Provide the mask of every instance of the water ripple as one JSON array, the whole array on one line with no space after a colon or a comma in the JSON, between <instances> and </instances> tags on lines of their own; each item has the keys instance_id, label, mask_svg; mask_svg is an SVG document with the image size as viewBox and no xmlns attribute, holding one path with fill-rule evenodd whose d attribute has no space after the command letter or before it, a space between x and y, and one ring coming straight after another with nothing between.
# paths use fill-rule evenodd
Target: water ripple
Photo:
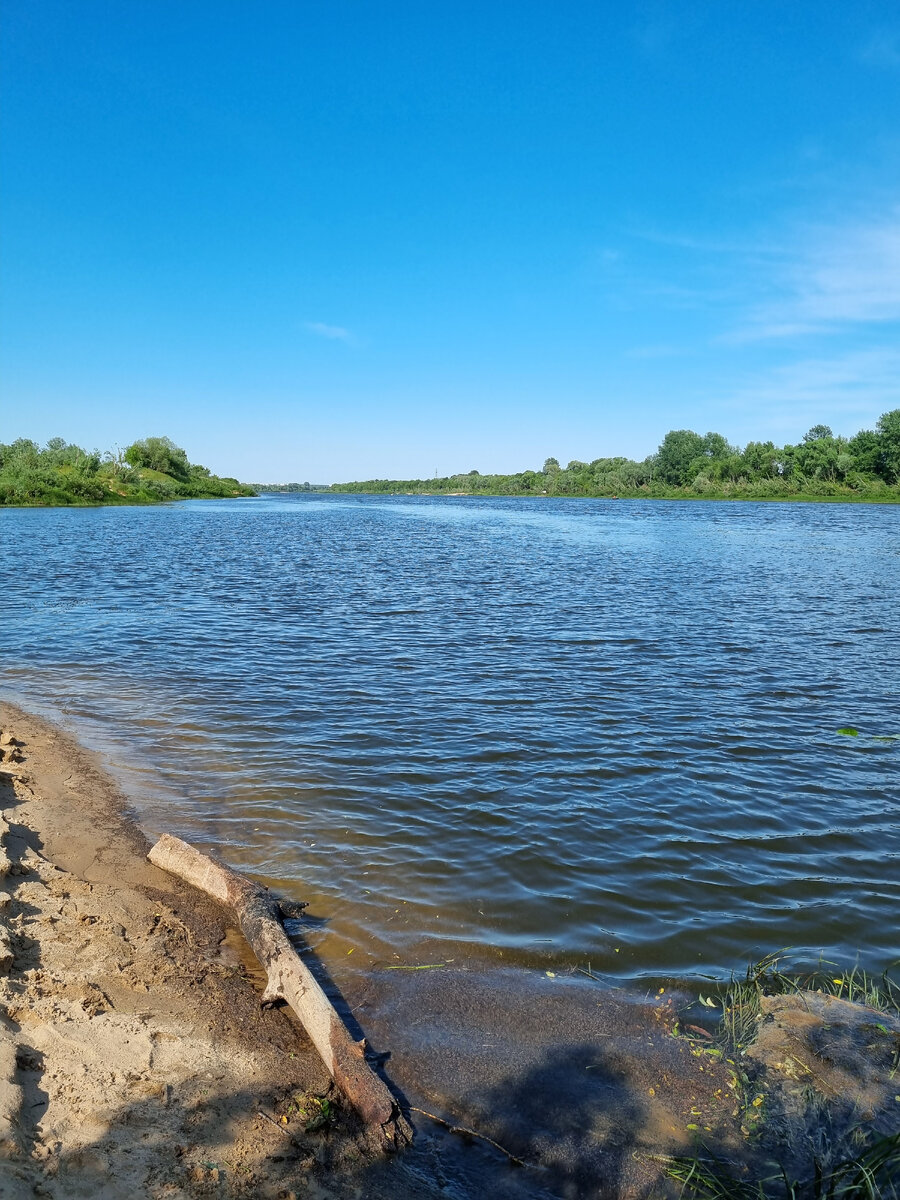
<instances>
[{"instance_id":1,"label":"water ripple","mask_svg":"<svg viewBox=\"0 0 900 1200\"><path fill-rule=\"evenodd\" d=\"M359 952L354 962L417 952L488 954L508 963L578 963L624 978L697 971L725 973L760 952L789 944L878 967L900 955L897 866L898 743L868 736L900 733L897 684L900 655L900 509L884 506L423 499L302 496L139 509L1 511L3 681L8 692L64 717L118 765L150 828L168 827L223 849L232 861L315 903L328 953Z\"/></svg>"}]
</instances>

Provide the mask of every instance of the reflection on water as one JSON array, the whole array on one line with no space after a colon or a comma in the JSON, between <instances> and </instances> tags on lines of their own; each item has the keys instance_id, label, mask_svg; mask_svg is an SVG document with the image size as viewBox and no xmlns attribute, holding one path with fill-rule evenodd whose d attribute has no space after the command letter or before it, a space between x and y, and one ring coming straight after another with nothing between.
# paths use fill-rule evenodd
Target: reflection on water
<instances>
[{"instance_id":1,"label":"reflection on water","mask_svg":"<svg viewBox=\"0 0 900 1200\"><path fill-rule=\"evenodd\" d=\"M897 696L900 590L900 509L876 506L330 497L298 496L141 509L0 511L4 575L2 684L11 698L67 716L78 733L117 763L150 829L167 828L223 848L229 860L306 898L329 920L324 952L336 962L459 960L477 951L509 964L585 963L612 977L727 971L762 951L789 945L878 966L899 955L896 815L900 745L866 736L900 732ZM856 740L836 733L848 724L863 731Z\"/></svg>"}]
</instances>

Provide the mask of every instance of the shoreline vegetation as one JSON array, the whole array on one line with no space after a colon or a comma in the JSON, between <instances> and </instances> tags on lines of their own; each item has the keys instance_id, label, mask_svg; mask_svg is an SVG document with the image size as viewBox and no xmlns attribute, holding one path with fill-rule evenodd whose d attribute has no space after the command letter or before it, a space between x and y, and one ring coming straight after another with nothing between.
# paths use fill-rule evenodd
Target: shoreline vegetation
<instances>
[{"instance_id":1,"label":"shoreline vegetation","mask_svg":"<svg viewBox=\"0 0 900 1200\"><path fill-rule=\"evenodd\" d=\"M730 444L721 433L669 430L655 453L638 462L621 456L571 461L564 467L554 458L547 458L541 469L508 474L483 474L477 470L429 479L373 479L330 484L296 483L241 483L235 478L214 476L206 467L189 462L185 451L167 437L148 437L114 452L87 451L60 438L50 439L44 447L25 437L0 446L0 506L81 506L163 503L183 499L248 497L260 494L325 493L429 495L463 497L564 497L632 499L788 500L798 502L900 503L900 408L882 414L874 430L862 430L850 438L835 436L827 424L814 425L797 445L750 441L743 447Z\"/></svg>"},{"instance_id":2,"label":"shoreline vegetation","mask_svg":"<svg viewBox=\"0 0 900 1200\"><path fill-rule=\"evenodd\" d=\"M252 496L255 490L233 478L214 476L205 466L189 463L186 452L166 437L148 437L114 452L87 451L60 438L51 438L43 448L30 439L21 438L9 444L0 443L0 506L79 506L151 504L183 499Z\"/></svg>"},{"instance_id":3,"label":"shoreline vegetation","mask_svg":"<svg viewBox=\"0 0 900 1200\"><path fill-rule=\"evenodd\" d=\"M478 470L430 479L380 479L334 484L324 489L311 484L253 485L259 490L283 492L325 490L348 493L472 496L565 497L684 499L826 501L900 503L900 408L881 415L875 430L862 430L850 438L835 436L827 424L814 425L797 445L752 441L742 448L729 443L723 435L711 431L703 436L691 430L668 431L656 453L639 462L622 457L599 458L589 462L572 460L563 468L555 458L548 458L540 470L527 470L513 474L481 474Z\"/></svg>"}]
</instances>

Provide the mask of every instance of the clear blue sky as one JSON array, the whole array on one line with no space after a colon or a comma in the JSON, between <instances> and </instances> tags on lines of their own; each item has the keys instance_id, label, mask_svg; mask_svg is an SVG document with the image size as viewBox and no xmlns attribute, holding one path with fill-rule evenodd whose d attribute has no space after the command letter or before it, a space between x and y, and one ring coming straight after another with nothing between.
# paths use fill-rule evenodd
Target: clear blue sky
<instances>
[{"instance_id":1,"label":"clear blue sky","mask_svg":"<svg viewBox=\"0 0 900 1200\"><path fill-rule=\"evenodd\" d=\"M754 436L792 442L817 421L850 434L900 404L900 5L868 2L548 3L451 0L317 3L234 0L6 0L3 35L3 324L0 438L58 436L101 448L164 432L213 469L254 480L328 480L512 469L620 453L643 459L670 428L716 429L740 444Z\"/></svg>"}]
</instances>

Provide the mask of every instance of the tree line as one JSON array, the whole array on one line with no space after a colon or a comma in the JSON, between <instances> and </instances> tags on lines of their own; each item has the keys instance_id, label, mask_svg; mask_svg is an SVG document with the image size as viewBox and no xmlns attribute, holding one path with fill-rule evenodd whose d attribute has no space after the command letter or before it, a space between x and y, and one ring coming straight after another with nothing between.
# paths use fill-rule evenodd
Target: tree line
<instances>
[{"instance_id":1,"label":"tree line","mask_svg":"<svg viewBox=\"0 0 900 1200\"><path fill-rule=\"evenodd\" d=\"M623 457L598 458L590 462L572 460L563 468L555 458L547 458L540 470L526 470L512 475L482 474L476 470L440 478L400 480L377 479L331 485L334 492L449 493L508 495L746 498L821 498L900 501L900 408L881 415L874 430L863 430L850 438L838 436L825 424L814 425L797 444L776 445L771 441L751 441L741 448L714 431L702 435L687 429L668 431L655 453L640 462Z\"/></svg>"},{"instance_id":2,"label":"tree line","mask_svg":"<svg viewBox=\"0 0 900 1200\"><path fill-rule=\"evenodd\" d=\"M214 476L206 467L189 462L186 452L167 437L148 437L114 452L87 451L58 437L50 439L43 448L30 439L21 438L9 444L0 443L0 505L47 505L151 503L190 498L209 498L254 495L253 490L234 479Z\"/></svg>"}]
</instances>

